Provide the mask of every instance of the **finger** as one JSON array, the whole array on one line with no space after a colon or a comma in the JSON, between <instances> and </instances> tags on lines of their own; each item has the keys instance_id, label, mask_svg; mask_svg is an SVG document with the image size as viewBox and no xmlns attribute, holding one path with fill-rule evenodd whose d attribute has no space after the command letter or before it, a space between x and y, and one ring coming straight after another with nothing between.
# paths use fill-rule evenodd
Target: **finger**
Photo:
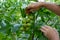
<instances>
[{"instance_id":1,"label":"finger","mask_svg":"<svg viewBox=\"0 0 60 40\"><path fill-rule=\"evenodd\" d=\"M43 27L41 29L46 31L50 30L48 28L44 27Z\"/></svg>"},{"instance_id":2,"label":"finger","mask_svg":"<svg viewBox=\"0 0 60 40\"><path fill-rule=\"evenodd\" d=\"M33 9L30 7L26 7L26 11L27 10Z\"/></svg>"},{"instance_id":3,"label":"finger","mask_svg":"<svg viewBox=\"0 0 60 40\"><path fill-rule=\"evenodd\" d=\"M36 9L31 9L30 12L36 11Z\"/></svg>"},{"instance_id":4,"label":"finger","mask_svg":"<svg viewBox=\"0 0 60 40\"><path fill-rule=\"evenodd\" d=\"M57 31L57 33L59 32L55 29L57 28L53 28L56 33Z\"/></svg>"},{"instance_id":5,"label":"finger","mask_svg":"<svg viewBox=\"0 0 60 40\"><path fill-rule=\"evenodd\" d=\"M36 11L36 9L30 9L25 11L27 12L25 13L28 13Z\"/></svg>"},{"instance_id":6,"label":"finger","mask_svg":"<svg viewBox=\"0 0 60 40\"><path fill-rule=\"evenodd\" d=\"M46 31L42 29L40 29L44 34Z\"/></svg>"},{"instance_id":7,"label":"finger","mask_svg":"<svg viewBox=\"0 0 60 40\"><path fill-rule=\"evenodd\" d=\"M30 13L30 10L32 9L26 8L26 13Z\"/></svg>"},{"instance_id":8,"label":"finger","mask_svg":"<svg viewBox=\"0 0 60 40\"><path fill-rule=\"evenodd\" d=\"M33 8L31 4L29 4L26 8L26 10L29 10Z\"/></svg>"},{"instance_id":9,"label":"finger","mask_svg":"<svg viewBox=\"0 0 60 40\"><path fill-rule=\"evenodd\" d=\"M30 13L30 11L26 11L26 13Z\"/></svg>"},{"instance_id":10,"label":"finger","mask_svg":"<svg viewBox=\"0 0 60 40\"><path fill-rule=\"evenodd\" d=\"M26 13L30 13L32 10L33 9L29 7L27 8L26 9Z\"/></svg>"},{"instance_id":11,"label":"finger","mask_svg":"<svg viewBox=\"0 0 60 40\"><path fill-rule=\"evenodd\" d=\"M59 36L59 35L58 31L54 28L53 28L56 34Z\"/></svg>"},{"instance_id":12,"label":"finger","mask_svg":"<svg viewBox=\"0 0 60 40\"><path fill-rule=\"evenodd\" d=\"M51 30L52 28L53 27L47 26L45 25L44 27Z\"/></svg>"},{"instance_id":13,"label":"finger","mask_svg":"<svg viewBox=\"0 0 60 40\"><path fill-rule=\"evenodd\" d=\"M45 30L41 29L40 29L44 34L46 37L47 32Z\"/></svg>"}]
</instances>

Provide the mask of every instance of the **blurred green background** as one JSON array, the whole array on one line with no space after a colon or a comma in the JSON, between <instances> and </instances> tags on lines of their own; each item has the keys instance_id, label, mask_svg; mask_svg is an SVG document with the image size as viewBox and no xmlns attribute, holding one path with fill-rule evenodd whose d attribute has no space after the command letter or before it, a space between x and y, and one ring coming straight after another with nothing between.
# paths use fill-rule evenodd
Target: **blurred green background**
<instances>
[{"instance_id":1,"label":"blurred green background","mask_svg":"<svg viewBox=\"0 0 60 40\"><path fill-rule=\"evenodd\" d=\"M54 27L52 28L56 28L60 35L60 17L55 14L53 14L55 13L45 8L42 8L39 10L30 14L31 15L27 15L25 12L25 9L29 3L38 1L36 0L0 0L0 40L48 40L39 29L40 28L42 27L40 26L48 25ZM50 2L54 2L59 3L60 0L56 0L58 1L54 0L53 1L51 0L50 1ZM48 1L50 0L46 0L46 2Z\"/></svg>"}]
</instances>

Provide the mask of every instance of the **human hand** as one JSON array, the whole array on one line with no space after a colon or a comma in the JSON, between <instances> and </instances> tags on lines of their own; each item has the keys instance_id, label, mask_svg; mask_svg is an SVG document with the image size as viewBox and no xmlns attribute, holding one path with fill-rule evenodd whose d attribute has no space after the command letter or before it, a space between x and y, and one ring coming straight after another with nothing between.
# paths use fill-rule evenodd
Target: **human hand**
<instances>
[{"instance_id":1,"label":"human hand","mask_svg":"<svg viewBox=\"0 0 60 40\"><path fill-rule=\"evenodd\" d=\"M35 2L37 3L32 3L27 6L26 9L26 13L30 13L30 12L38 10L39 8L43 6L43 3L41 2Z\"/></svg>"},{"instance_id":2,"label":"human hand","mask_svg":"<svg viewBox=\"0 0 60 40\"><path fill-rule=\"evenodd\" d=\"M49 26L45 26L40 29L49 40L59 40L59 35L56 29Z\"/></svg>"}]
</instances>

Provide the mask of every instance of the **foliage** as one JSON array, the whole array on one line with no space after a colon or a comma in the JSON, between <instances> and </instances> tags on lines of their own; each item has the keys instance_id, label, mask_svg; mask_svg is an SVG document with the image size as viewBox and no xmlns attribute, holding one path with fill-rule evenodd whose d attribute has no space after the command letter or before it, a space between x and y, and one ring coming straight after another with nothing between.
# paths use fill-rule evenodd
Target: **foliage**
<instances>
[{"instance_id":1,"label":"foliage","mask_svg":"<svg viewBox=\"0 0 60 40\"><path fill-rule=\"evenodd\" d=\"M28 0L27 1L25 0L26 1L20 0L6 0L2 2L0 0L0 40L47 40L47 39L39 29L42 27L40 26L48 25L54 27L58 30L58 31L60 35L60 20L59 16L58 16L49 10L45 8L40 8L42 9L35 11L37 12L33 12L30 14L29 15L25 13L25 10L26 6L32 1Z\"/></svg>"}]
</instances>

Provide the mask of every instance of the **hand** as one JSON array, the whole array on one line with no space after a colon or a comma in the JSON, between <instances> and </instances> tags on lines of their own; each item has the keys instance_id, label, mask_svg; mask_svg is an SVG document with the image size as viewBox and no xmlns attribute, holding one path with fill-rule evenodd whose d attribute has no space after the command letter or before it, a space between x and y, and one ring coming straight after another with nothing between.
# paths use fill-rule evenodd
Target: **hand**
<instances>
[{"instance_id":1,"label":"hand","mask_svg":"<svg viewBox=\"0 0 60 40\"><path fill-rule=\"evenodd\" d=\"M40 29L49 40L59 40L59 35L56 29L49 26L45 26Z\"/></svg>"},{"instance_id":2,"label":"hand","mask_svg":"<svg viewBox=\"0 0 60 40\"><path fill-rule=\"evenodd\" d=\"M37 2L35 3L29 4L27 8L26 9L26 13L30 13L30 12L38 10L39 8L43 6L43 3L41 2Z\"/></svg>"}]
</instances>

